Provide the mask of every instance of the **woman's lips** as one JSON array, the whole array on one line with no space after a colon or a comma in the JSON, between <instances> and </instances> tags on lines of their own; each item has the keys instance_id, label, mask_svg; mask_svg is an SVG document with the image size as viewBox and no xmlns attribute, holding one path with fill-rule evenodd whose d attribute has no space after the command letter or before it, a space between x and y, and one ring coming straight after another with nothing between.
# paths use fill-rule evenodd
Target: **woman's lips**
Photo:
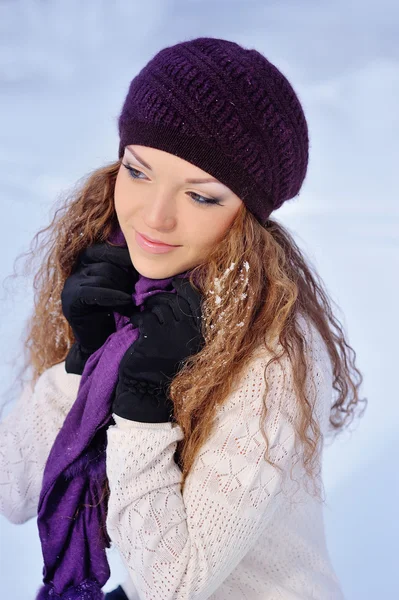
<instances>
[{"instance_id":1,"label":"woman's lips","mask_svg":"<svg viewBox=\"0 0 399 600\"><path fill-rule=\"evenodd\" d=\"M136 231L135 234L136 241L139 246L145 250L152 253L165 253L170 251L179 246L174 246L170 245L162 244L156 242L152 242Z\"/></svg>"}]
</instances>

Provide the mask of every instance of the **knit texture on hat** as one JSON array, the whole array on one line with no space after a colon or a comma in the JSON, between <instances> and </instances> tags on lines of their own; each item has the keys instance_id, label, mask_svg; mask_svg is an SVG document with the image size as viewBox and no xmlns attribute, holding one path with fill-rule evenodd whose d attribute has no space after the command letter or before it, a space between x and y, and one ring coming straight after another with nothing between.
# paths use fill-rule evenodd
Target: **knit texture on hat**
<instances>
[{"instance_id":1,"label":"knit texture on hat","mask_svg":"<svg viewBox=\"0 0 399 600\"><path fill-rule=\"evenodd\" d=\"M289 81L271 62L255 49L247 49L234 42L217 38L201 37L164 48L153 57L131 82L118 122L120 139L119 158L123 156L125 146L131 144L148 146L169 152L197 166L218 179L238 195L261 224L265 223L271 212L280 207L285 201L298 195L306 175L309 151L308 127L300 101Z\"/></svg>"}]
</instances>

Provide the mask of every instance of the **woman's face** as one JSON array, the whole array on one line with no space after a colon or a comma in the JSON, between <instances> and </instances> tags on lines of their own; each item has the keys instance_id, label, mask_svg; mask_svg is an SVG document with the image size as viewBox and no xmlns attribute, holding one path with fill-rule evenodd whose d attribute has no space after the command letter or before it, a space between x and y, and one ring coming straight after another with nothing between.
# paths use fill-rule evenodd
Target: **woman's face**
<instances>
[{"instance_id":1,"label":"woman's face","mask_svg":"<svg viewBox=\"0 0 399 600\"><path fill-rule=\"evenodd\" d=\"M115 207L121 229L125 237L133 264L139 273L148 278L161 279L176 275L192 268L206 258L213 246L223 238L243 203L230 189L193 164L164 151L145 146L131 145L126 147L120 168L117 176L114 195ZM166 252L157 252L141 243L138 234L171 245ZM212 178L212 182L199 181ZM215 198L220 204L213 203Z\"/></svg>"}]
</instances>

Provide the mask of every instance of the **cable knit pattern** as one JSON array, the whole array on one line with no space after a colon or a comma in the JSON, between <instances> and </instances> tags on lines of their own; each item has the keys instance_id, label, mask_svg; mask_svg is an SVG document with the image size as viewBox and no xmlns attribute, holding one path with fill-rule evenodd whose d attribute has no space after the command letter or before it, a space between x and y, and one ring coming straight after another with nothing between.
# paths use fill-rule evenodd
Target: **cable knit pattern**
<instances>
[{"instance_id":1,"label":"cable knit pattern","mask_svg":"<svg viewBox=\"0 0 399 600\"><path fill-rule=\"evenodd\" d=\"M180 427L173 423L138 423L114 415L115 425L108 428L107 473L111 491L108 508L107 528L113 544L120 550L130 578L123 586L130 600L197 600L209 598L216 600L282 600L340 600L344 597L329 557L324 532L323 505L308 494L303 486L304 474L295 446L292 421L297 409L289 361L283 361L268 368L269 394L265 428L270 444L271 457L284 469L282 475L264 460L265 444L259 424L264 388L264 368L269 358L263 352L254 358L242 380L218 412L214 431L202 449L187 480L183 496L180 491L181 473L173 458L177 442L183 435ZM27 386L14 409L0 424L0 511L13 523L22 523L36 514L44 465L55 437L78 392L80 376L65 373L65 363L59 363L42 374L33 391ZM332 371L326 348L317 331L312 327L312 340L307 352L311 369L308 384L309 399L316 390L315 411L323 432L327 432L332 393ZM288 473L293 466L292 479Z\"/></svg>"}]
</instances>

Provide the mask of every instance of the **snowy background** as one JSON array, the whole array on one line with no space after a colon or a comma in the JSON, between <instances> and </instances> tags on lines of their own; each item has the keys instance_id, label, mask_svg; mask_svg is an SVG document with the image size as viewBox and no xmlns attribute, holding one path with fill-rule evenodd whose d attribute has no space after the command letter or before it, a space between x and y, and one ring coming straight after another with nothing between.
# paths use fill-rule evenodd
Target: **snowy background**
<instances>
[{"instance_id":1,"label":"snowy background","mask_svg":"<svg viewBox=\"0 0 399 600\"><path fill-rule=\"evenodd\" d=\"M89 171L117 158L118 143L116 121L130 81L158 49L197 36L223 37L260 50L288 76L303 102L311 133L311 154L307 178L299 198L284 205L274 216L293 233L301 248L314 263L335 303L342 309L338 312L365 378L361 395L370 401L364 417L325 451L324 473L327 497L325 512L328 544L333 562L348 600L392 598L397 587L398 553L398 480L395 456L399 456L398 424L399 408L395 335L399 334L397 311L399 260L399 210L397 184L399 157L399 6L392 0L336 0L332 3L320 0L218 0L85 1L69 0L1 0L0 5L0 194L2 224L0 282L12 273L15 258L27 249L34 234L48 224L56 199ZM41 581L42 560L35 519L16 527L0 517L0 566L1 598L31 600ZM18 359L21 330L32 306L31 282L19 279L19 286L0 288L0 392L4 397L16 372L11 360ZM113 589L125 575L115 550L109 554L113 574L104 590Z\"/></svg>"}]
</instances>

